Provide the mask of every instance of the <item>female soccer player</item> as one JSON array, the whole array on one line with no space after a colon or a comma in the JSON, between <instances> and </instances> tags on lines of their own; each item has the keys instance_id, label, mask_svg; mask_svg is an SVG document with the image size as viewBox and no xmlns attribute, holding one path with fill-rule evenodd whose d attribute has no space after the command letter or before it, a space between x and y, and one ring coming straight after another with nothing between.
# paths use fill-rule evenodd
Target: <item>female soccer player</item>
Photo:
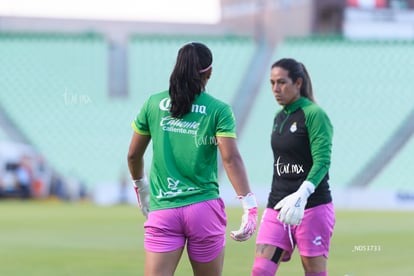
<instances>
[{"instance_id":1,"label":"female soccer player","mask_svg":"<svg viewBox=\"0 0 414 276\"><path fill-rule=\"evenodd\" d=\"M330 165L333 128L328 117L321 107L314 102L311 80L305 66L293 59L286 58L275 62L271 67L270 82L275 99L282 108L275 116L271 136L271 145L274 156L274 169L272 185L271 189L256 240L256 254L252 272L253 276L274 276L281 261L288 261L297 245L306 276L327 276L327 259L335 221L334 210L328 180L328 172Z\"/></svg>"},{"instance_id":2,"label":"female soccer player","mask_svg":"<svg viewBox=\"0 0 414 276\"><path fill-rule=\"evenodd\" d=\"M249 239L256 229L257 213L256 199L250 189L243 162L236 143L235 124L234 116L230 106L207 94L205 89L212 72L212 53L204 44L193 42L185 45L179 50L175 66L170 77L169 90L149 96L132 125L134 132L128 154L128 163L131 176L134 182L140 208L147 219L144 225L145 230L144 245L146 253L145 275L173 275L186 245L194 275L203 276L222 275L225 241L226 222L225 206L219 194L217 171L217 147L220 151L223 165L235 191L241 201L244 211L240 230L230 232L233 240L242 241ZM153 156L149 182L144 173L143 155L151 139L153 144Z\"/></svg>"}]
</instances>

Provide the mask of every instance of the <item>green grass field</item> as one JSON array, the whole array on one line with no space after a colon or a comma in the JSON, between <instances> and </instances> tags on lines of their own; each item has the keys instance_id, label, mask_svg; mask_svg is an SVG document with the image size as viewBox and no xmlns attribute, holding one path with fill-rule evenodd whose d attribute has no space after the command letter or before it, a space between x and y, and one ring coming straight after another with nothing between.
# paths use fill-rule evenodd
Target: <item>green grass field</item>
<instances>
[{"instance_id":1,"label":"green grass field","mask_svg":"<svg viewBox=\"0 0 414 276\"><path fill-rule=\"evenodd\" d=\"M102 276L107 275L142 275L144 259L143 242L143 217L136 207L124 205L105 207L100 207L87 203L78 203L74 204L54 201L38 202L7 201L0 201L0 275L39 275L43 276L74 275ZM385 275L406 276L413 275L414 263L411 259L414 252L414 212L399 212L337 211L337 222L334 234L329 261L329 276L378 276ZM225 258L224 275L249 275L254 256L254 238L244 243L235 242L228 237ZM296 250L291 262L281 264L278 275L304 275ZM228 229L236 229L240 223L241 208L228 208ZM193 275L185 253L175 275Z\"/></svg>"}]
</instances>

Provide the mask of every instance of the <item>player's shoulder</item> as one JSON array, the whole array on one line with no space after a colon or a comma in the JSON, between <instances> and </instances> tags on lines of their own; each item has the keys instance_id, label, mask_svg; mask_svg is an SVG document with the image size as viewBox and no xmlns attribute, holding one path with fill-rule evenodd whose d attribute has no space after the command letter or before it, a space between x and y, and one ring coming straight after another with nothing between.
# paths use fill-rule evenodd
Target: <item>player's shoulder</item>
<instances>
[{"instance_id":1,"label":"player's shoulder","mask_svg":"<svg viewBox=\"0 0 414 276\"><path fill-rule=\"evenodd\" d=\"M218 109L226 108L230 108L230 104L227 103L219 99L212 95L205 92L204 92L199 95L198 99L207 105L213 106Z\"/></svg>"},{"instance_id":2,"label":"player's shoulder","mask_svg":"<svg viewBox=\"0 0 414 276\"><path fill-rule=\"evenodd\" d=\"M163 108L167 109L170 103L170 99L169 94L167 89L166 91L158 92L152 94L148 96L144 104L145 105L148 107L151 107L158 106L162 109Z\"/></svg>"},{"instance_id":3,"label":"player's shoulder","mask_svg":"<svg viewBox=\"0 0 414 276\"><path fill-rule=\"evenodd\" d=\"M310 101L310 104L307 105L303 107L303 109L307 123L310 124L322 124L326 123L330 125L331 125L330 119L328 115L323 108L319 104Z\"/></svg>"},{"instance_id":4,"label":"player's shoulder","mask_svg":"<svg viewBox=\"0 0 414 276\"><path fill-rule=\"evenodd\" d=\"M305 113L316 115L317 114L322 114L326 115L326 113L323 107L322 107L318 104L309 100L302 106L302 108Z\"/></svg>"},{"instance_id":5,"label":"player's shoulder","mask_svg":"<svg viewBox=\"0 0 414 276\"><path fill-rule=\"evenodd\" d=\"M169 94L168 90L163 90L165 91L158 92L151 94L148 98L148 100L154 101L161 100L165 98L169 98Z\"/></svg>"}]
</instances>

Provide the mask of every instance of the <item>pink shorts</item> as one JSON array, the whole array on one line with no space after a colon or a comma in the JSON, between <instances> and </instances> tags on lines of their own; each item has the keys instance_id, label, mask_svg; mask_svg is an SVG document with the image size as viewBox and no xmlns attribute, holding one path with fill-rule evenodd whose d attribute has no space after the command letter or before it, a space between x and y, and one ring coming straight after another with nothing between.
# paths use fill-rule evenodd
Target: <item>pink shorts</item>
<instances>
[{"instance_id":1,"label":"pink shorts","mask_svg":"<svg viewBox=\"0 0 414 276\"><path fill-rule=\"evenodd\" d=\"M149 213L148 219L144 224L145 231L144 244L145 250L151 252L169 252L184 247L187 242L188 255L190 259L198 262L209 262L215 259L222 251L225 245L225 240L227 219L223 199L218 199L210 200L182 207L153 211Z\"/></svg>"},{"instance_id":2,"label":"pink shorts","mask_svg":"<svg viewBox=\"0 0 414 276\"><path fill-rule=\"evenodd\" d=\"M322 256L328 257L330 245L330 241L332 236L335 222L335 217L334 208L332 203L328 203L311 208L305 210L304 218L299 226L287 225L282 223L277 219L278 211L270 208L266 208L263 214L256 240L256 244L269 244L280 248L286 251L282 261L289 261L296 245L300 255L309 257Z\"/></svg>"}]
</instances>

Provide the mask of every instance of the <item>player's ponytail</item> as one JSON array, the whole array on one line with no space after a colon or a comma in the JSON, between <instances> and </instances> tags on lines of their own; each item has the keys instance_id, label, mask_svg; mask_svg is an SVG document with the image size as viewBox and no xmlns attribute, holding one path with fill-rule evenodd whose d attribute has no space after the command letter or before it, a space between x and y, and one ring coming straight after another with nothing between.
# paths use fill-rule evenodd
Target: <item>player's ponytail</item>
<instances>
[{"instance_id":1,"label":"player's ponytail","mask_svg":"<svg viewBox=\"0 0 414 276\"><path fill-rule=\"evenodd\" d=\"M288 75L290 79L295 83L298 78L302 78L302 84L300 90L301 96L305 97L314 102L315 102L312 85L311 79L307 70L305 66L301 63L291 58L283 58L274 63L271 68L280 67L288 71Z\"/></svg>"},{"instance_id":2,"label":"player's ponytail","mask_svg":"<svg viewBox=\"0 0 414 276\"><path fill-rule=\"evenodd\" d=\"M180 118L191 111L192 104L196 96L200 94L205 88L206 80L209 76L212 62L212 55L210 50L203 44L194 42L185 45L179 50L176 63L170 78L169 95L170 95L171 103L170 112L173 117Z\"/></svg>"},{"instance_id":3,"label":"player's ponytail","mask_svg":"<svg viewBox=\"0 0 414 276\"><path fill-rule=\"evenodd\" d=\"M300 94L305 97L309 99L314 102L315 102L315 99L313 93L313 89L311 79L307 70L303 63L298 63L301 65L303 72L303 82L300 90Z\"/></svg>"}]
</instances>

